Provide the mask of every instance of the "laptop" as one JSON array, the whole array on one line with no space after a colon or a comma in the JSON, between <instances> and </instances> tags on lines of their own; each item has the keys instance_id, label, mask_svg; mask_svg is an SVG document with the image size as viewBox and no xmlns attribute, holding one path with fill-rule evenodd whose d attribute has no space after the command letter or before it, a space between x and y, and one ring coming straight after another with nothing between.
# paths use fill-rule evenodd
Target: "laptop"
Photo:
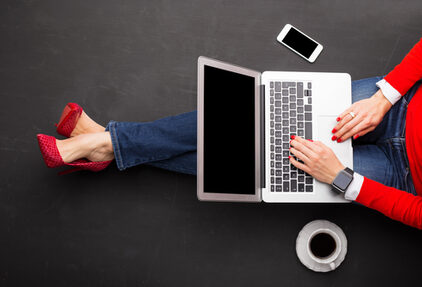
<instances>
[{"instance_id":1,"label":"laptop","mask_svg":"<svg viewBox=\"0 0 422 287\"><path fill-rule=\"evenodd\" d=\"M341 203L348 202L342 194L334 192L328 184L322 183L290 164L289 159L290 135L297 135L307 139L318 140L330 147L345 166L353 169L353 151L350 138L341 144L331 140L333 127L339 114L351 105L351 76L346 73L297 72L275 71L260 72L201 56L198 60L198 105L197 140L197 195L199 200L210 201L273 202L331 202Z\"/></svg>"}]
</instances>

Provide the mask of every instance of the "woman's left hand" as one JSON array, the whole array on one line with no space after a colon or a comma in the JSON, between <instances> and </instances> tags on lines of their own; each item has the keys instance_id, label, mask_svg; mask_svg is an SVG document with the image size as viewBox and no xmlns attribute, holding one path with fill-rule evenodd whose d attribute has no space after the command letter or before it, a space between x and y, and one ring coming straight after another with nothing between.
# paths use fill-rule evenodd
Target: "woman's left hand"
<instances>
[{"instance_id":1,"label":"woman's left hand","mask_svg":"<svg viewBox=\"0 0 422 287\"><path fill-rule=\"evenodd\" d=\"M304 164L294 159L294 157L290 156L290 161L293 165L309 174L319 181L329 184L333 182L338 173L345 168L331 149L321 142L306 140L298 136L292 136L290 152L298 159L302 160Z\"/></svg>"}]
</instances>

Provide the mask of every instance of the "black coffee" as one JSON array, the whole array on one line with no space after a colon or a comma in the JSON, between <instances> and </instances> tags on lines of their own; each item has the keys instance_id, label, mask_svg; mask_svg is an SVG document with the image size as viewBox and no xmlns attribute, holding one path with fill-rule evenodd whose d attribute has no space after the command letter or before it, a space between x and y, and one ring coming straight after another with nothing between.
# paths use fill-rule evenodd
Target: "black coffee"
<instances>
[{"instance_id":1,"label":"black coffee","mask_svg":"<svg viewBox=\"0 0 422 287\"><path fill-rule=\"evenodd\" d=\"M336 243L333 237L330 235L326 233L322 232L317 234L311 239L310 243L310 247L311 251L316 257L321 258L325 258L329 256L335 251L336 247Z\"/></svg>"}]
</instances>

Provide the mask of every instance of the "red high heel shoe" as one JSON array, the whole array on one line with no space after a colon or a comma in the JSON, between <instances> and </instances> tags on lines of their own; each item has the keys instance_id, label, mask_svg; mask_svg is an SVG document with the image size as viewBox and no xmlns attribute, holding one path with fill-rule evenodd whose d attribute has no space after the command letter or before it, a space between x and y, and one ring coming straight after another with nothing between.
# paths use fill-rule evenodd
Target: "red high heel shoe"
<instances>
[{"instance_id":1,"label":"red high heel shoe","mask_svg":"<svg viewBox=\"0 0 422 287\"><path fill-rule=\"evenodd\" d=\"M76 125L78 120L82 113L83 109L78 104L74 103L68 103L64 109L63 110L60 120L58 124L56 124L57 130L58 133L69 138Z\"/></svg>"},{"instance_id":2,"label":"red high heel shoe","mask_svg":"<svg viewBox=\"0 0 422 287\"><path fill-rule=\"evenodd\" d=\"M63 166L71 166L75 168L58 173L61 175L80 170L88 170L96 172L100 171L106 168L111 162L111 161L92 162L85 159L81 159L74 161L70 163L65 163L62 158L60 154L56 144L56 140L54 137L42 134L38 134L37 137L40 149L44 160L46 164L49 168L53 168Z\"/></svg>"}]
</instances>

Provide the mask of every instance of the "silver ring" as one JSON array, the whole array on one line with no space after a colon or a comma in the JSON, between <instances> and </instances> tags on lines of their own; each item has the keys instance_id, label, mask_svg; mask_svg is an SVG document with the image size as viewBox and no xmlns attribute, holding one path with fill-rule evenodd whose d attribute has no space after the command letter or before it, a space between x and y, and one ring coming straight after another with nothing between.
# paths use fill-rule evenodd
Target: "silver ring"
<instances>
[{"instance_id":1,"label":"silver ring","mask_svg":"<svg viewBox=\"0 0 422 287\"><path fill-rule=\"evenodd\" d=\"M353 119L356 115L352 112L349 112L349 113L352 117Z\"/></svg>"}]
</instances>

